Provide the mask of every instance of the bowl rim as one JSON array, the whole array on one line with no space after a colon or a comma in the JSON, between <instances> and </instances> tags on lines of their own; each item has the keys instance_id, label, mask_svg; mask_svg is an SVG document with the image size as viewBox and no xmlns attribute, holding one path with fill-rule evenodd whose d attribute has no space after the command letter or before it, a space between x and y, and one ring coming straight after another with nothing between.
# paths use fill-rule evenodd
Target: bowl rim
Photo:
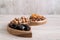
<instances>
[{"instance_id":1,"label":"bowl rim","mask_svg":"<svg viewBox=\"0 0 60 40\"><path fill-rule=\"evenodd\" d=\"M8 30L12 30L18 32L27 32L27 33L32 30L27 31L21 30L14 29L8 26L7 29Z\"/></svg>"},{"instance_id":2,"label":"bowl rim","mask_svg":"<svg viewBox=\"0 0 60 40\"><path fill-rule=\"evenodd\" d=\"M31 21L30 19L30 22L35 23L39 23L46 22L48 20L46 19L45 19L41 21Z\"/></svg>"}]
</instances>

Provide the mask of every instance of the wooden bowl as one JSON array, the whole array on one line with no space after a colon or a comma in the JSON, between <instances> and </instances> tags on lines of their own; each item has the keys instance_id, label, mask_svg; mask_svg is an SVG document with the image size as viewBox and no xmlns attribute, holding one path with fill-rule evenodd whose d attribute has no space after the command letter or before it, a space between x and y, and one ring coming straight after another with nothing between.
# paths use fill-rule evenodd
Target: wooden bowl
<instances>
[{"instance_id":1,"label":"wooden bowl","mask_svg":"<svg viewBox=\"0 0 60 40\"><path fill-rule=\"evenodd\" d=\"M45 19L41 21L30 21L30 24L28 25L34 26L44 24L47 22L47 19Z\"/></svg>"},{"instance_id":2,"label":"wooden bowl","mask_svg":"<svg viewBox=\"0 0 60 40\"><path fill-rule=\"evenodd\" d=\"M25 37L32 37L32 33L30 29L30 31L23 31L15 29L12 28L8 26L7 29L7 31L11 34L18 36Z\"/></svg>"}]
</instances>

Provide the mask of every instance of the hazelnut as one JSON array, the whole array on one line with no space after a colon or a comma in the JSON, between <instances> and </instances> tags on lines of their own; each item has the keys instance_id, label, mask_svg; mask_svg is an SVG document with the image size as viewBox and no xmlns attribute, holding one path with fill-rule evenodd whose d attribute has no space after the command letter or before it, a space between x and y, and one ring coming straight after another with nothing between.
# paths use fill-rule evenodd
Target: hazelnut
<instances>
[{"instance_id":1,"label":"hazelnut","mask_svg":"<svg viewBox=\"0 0 60 40\"><path fill-rule=\"evenodd\" d=\"M15 21L15 24L18 24L18 21Z\"/></svg>"},{"instance_id":2,"label":"hazelnut","mask_svg":"<svg viewBox=\"0 0 60 40\"><path fill-rule=\"evenodd\" d=\"M14 20L12 20L11 23L16 24L18 24L18 21Z\"/></svg>"},{"instance_id":3,"label":"hazelnut","mask_svg":"<svg viewBox=\"0 0 60 40\"><path fill-rule=\"evenodd\" d=\"M15 18L16 21L19 21L19 18Z\"/></svg>"},{"instance_id":4,"label":"hazelnut","mask_svg":"<svg viewBox=\"0 0 60 40\"><path fill-rule=\"evenodd\" d=\"M11 23L15 23L16 20L12 20Z\"/></svg>"},{"instance_id":5,"label":"hazelnut","mask_svg":"<svg viewBox=\"0 0 60 40\"><path fill-rule=\"evenodd\" d=\"M21 19L24 19L26 17L21 17Z\"/></svg>"}]
</instances>

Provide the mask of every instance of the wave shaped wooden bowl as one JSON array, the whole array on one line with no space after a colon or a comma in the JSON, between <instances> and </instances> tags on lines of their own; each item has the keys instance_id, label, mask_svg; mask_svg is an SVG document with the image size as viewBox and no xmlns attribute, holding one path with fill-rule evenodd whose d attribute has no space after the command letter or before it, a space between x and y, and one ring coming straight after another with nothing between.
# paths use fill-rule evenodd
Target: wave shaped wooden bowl
<instances>
[{"instance_id":1,"label":"wave shaped wooden bowl","mask_svg":"<svg viewBox=\"0 0 60 40\"><path fill-rule=\"evenodd\" d=\"M41 21L30 21L30 25L32 26L37 25L45 24L47 21L47 19L45 19Z\"/></svg>"},{"instance_id":2,"label":"wave shaped wooden bowl","mask_svg":"<svg viewBox=\"0 0 60 40\"><path fill-rule=\"evenodd\" d=\"M7 31L11 34L18 36L25 37L32 37L32 33L30 29L30 31L23 31L15 29L12 28L8 26L7 29Z\"/></svg>"}]
</instances>

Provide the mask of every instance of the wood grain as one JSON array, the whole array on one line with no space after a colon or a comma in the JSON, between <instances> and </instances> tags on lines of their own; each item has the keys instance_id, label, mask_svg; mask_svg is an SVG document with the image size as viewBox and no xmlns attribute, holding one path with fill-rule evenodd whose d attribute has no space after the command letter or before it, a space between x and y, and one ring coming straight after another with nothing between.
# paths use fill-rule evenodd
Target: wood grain
<instances>
[{"instance_id":1,"label":"wood grain","mask_svg":"<svg viewBox=\"0 0 60 40\"><path fill-rule=\"evenodd\" d=\"M30 31L23 31L15 29L8 27L7 26L7 31L11 34L22 37L32 37L32 32Z\"/></svg>"}]
</instances>

